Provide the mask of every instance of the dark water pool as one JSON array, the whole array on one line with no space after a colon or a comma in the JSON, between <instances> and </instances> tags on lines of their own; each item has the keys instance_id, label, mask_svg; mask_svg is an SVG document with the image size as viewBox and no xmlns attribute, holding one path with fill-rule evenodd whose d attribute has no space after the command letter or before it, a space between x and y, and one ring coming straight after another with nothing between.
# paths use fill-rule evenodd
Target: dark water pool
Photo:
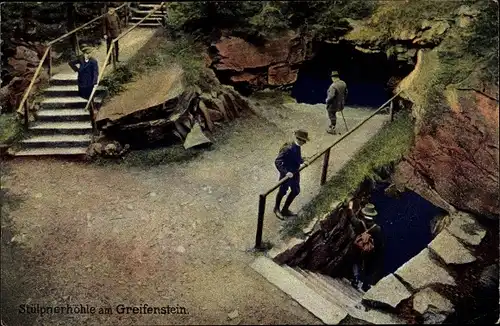
<instances>
[{"instance_id":1,"label":"dark water pool","mask_svg":"<svg viewBox=\"0 0 500 326\"><path fill-rule=\"evenodd\" d=\"M382 277L394 272L398 268L418 253L428 245L432 239L431 226L432 219L438 215L444 213L443 209L438 208L415 193L410 191L402 193L398 198L394 198L387 195L384 192L388 185L380 183L372 193L371 201L376 207L379 214L376 218L376 223L381 226L385 241L384 264Z\"/></svg>"}]
</instances>

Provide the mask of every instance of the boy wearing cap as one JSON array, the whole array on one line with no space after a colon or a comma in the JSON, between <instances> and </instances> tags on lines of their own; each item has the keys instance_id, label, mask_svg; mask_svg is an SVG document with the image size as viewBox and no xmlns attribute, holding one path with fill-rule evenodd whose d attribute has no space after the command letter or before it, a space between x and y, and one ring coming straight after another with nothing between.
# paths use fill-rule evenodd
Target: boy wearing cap
<instances>
[{"instance_id":1,"label":"boy wearing cap","mask_svg":"<svg viewBox=\"0 0 500 326\"><path fill-rule=\"evenodd\" d=\"M83 53L83 57L69 62L69 64L72 70L78 73L78 92L80 97L87 99L89 99L94 86L97 82L99 72L98 71L98 64L96 60L90 56L93 49L89 47L83 47L82 51Z\"/></svg>"},{"instance_id":2,"label":"boy wearing cap","mask_svg":"<svg viewBox=\"0 0 500 326\"><path fill-rule=\"evenodd\" d=\"M122 30L122 26L120 18L116 12L115 6L109 6L108 11L104 18L103 30L104 38L106 41L107 48L106 52L108 52L111 46L112 40L116 38L121 34ZM115 42L114 50L114 54L116 62L119 62L119 49L118 42Z\"/></svg>"},{"instance_id":3,"label":"boy wearing cap","mask_svg":"<svg viewBox=\"0 0 500 326\"><path fill-rule=\"evenodd\" d=\"M281 149L275 161L275 165L279 172L280 173L279 180L283 179L285 176L290 178L280 186L276 199L274 210L274 212L278 218L282 220L286 217L294 216L295 214L289 210L290 205L300 192L300 179L299 170L302 165L307 165L304 161L301 154L301 146L305 144L309 140L308 133L303 130L296 130L294 134L295 138L294 142L284 144ZM286 194L290 187L290 193L286 200L282 210L280 210L281 201Z\"/></svg>"},{"instance_id":4,"label":"boy wearing cap","mask_svg":"<svg viewBox=\"0 0 500 326\"><path fill-rule=\"evenodd\" d=\"M352 285L357 288L367 291L369 287L378 281L379 275L382 265L383 239L381 227L374 222L374 219L378 214L373 204L367 203L361 211L361 218L356 217L353 213L351 221L356 236L361 234L367 230L373 239L374 245L373 251L366 253L361 253L358 249L354 249L354 261L353 268L354 280L352 281ZM352 209L352 202L348 208Z\"/></svg>"},{"instance_id":5,"label":"boy wearing cap","mask_svg":"<svg viewBox=\"0 0 500 326\"><path fill-rule=\"evenodd\" d=\"M326 107L330 121L330 125L327 130L327 132L334 135L338 133L335 130L337 118L336 117L336 113L339 111L343 111L346 99L348 92L346 83L340 79L339 74L336 70L331 73L332 83L327 92Z\"/></svg>"}]
</instances>

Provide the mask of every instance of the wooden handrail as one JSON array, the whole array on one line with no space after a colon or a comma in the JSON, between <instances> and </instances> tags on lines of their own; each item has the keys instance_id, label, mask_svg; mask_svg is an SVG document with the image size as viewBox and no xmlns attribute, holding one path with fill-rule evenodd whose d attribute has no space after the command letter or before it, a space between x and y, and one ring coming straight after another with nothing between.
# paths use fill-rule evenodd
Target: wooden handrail
<instances>
[{"instance_id":1,"label":"wooden handrail","mask_svg":"<svg viewBox=\"0 0 500 326\"><path fill-rule=\"evenodd\" d=\"M73 34L87 26L100 19L104 17L108 13L105 13L99 16L71 31L52 41L48 43L48 45L52 45L65 38ZM116 8L116 10L119 10L127 5L127 3L125 3Z\"/></svg>"},{"instance_id":2,"label":"wooden handrail","mask_svg":"<svg viewBox=\"0 0 500 326\"><path fill-rule=\"evenodd\" d=\"M25 92L16 112L20 112L22 108L27 108L24 105L28 97L32 90L34 84L39 75L47 57L51 50L52 45L73 34L77 32L87 26L104 17L108 13L105 13L95 18L81 26L69 32L54 40L47 43L47 47L32 78L28 87ZM125 3L116 8L118 10L129 4ZM27 114L26 109L24 109L24 114Z\"/></svg>"},{"instance_id":3,"label":"wooden handrail","mask_svg":"<svg viewBox=\"0 0 500 326\"><path fill-rule=\"evenodd\" d=\"M94 86L91 93L84 110L88 110L92 105L94 99L95 93L103 77L105 69L114 50L115 44L116 42L138 26L146 19L151 15L157 11L163 8L165 2L162 2L158 8L151 10L149 14L142 18L139 22L135 24L127 30L121 33L119 36L112 40L111 45L108 51L103 64L101 67L98 77L97 82ZM94 113L91 111L92 125L95 126L95 120ZM114 64L114 59L113 62Z\"/></svg>"},{"instance_id":4,"label":"wooden handrail","mask_svg":"<svg viewBox=\"0 0 500 326\"><path fill-rule=\"evenodd\" d=\"M359 123L353 128L343 135L333 143L323 150L314 155L301 167L297 173L299 173L320 157L325 155L325 157L321 179L321 184L324 184L326 180L326 170L328 167L328 162L331 149L355 131L365 123L381 111L388 108L386 104L390 104L389 107L392 121L393 110L392 101L403 91L401 90L383 104L369 116ZM289 177L285 176L276 184L268 190L260 194L259 195L259 200L257 222L257 227L255 245L254 250L262 250L262 238L264 217L265 213L266 199L269 194L274 191L284 183L293 177Z\"/></svg>"}]
</instances>

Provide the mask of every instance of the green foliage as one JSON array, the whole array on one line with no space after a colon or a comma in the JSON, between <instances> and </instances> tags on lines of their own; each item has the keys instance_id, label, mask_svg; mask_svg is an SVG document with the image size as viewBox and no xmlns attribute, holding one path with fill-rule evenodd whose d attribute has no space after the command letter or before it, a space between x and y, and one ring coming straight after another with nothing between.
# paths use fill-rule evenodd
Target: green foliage
<instances>
[{"instance_id":1,"label":"green foliage","mask_svg":"<svg viewBox=\"0 0 500 326\"><path fill-rule=\"evenodd\" d=\"M286 18L281 11L279 7L279 3L270 2L266 2L263 6L261 11L249 20L251 27L264 36L272 36L276 34L289 28L289 23Z\"/></svg>"},{"instance_id":2,"label":"green foliage","mask_svg":"<svg viewBox=\"0 0 500 326\"><path fill-rule=\"evenodd\" d=\"M111 97L120 93L125 89L123 85L129 82L134 78L135 72L131 69L129 65L120 65L117 69L108 75L104 77L101 82L101 85L107 87L109 93L107 94Z\"/></svg>"},{"instance_id":3,"label":"green foliage","mask_svg":"<svg viewBox=\"0 0 500 326\"><path fill-rule=\"evenodd\" d=\"M499 7L497 2L482 0L484 1L480 1L480 13L470 35L463 43L463 47L464 51L480 58L484 58L485 69L483 71L483 77L489 81L498 84L499 72L498 73L499 55L499 50L498 46L499 42L499 31L498 24L499 18L498 13Z\"/></svg>"},{"instance_id":4,"label":"green foliage","mask_svg":"<svg viewBox=\"0 0 500 326\"><path fill-rule=\"evenodd\" d=\"M333 2L301 1L264 1L254 2L248 1L226 2L207 2L203 1L193 2L178 2L170 3L169 8L168 27L173 30L192 33L195 31L207 34L215 30L230 28L233 33L244 33L250 35L273 36L287 29L306 28L324 37L345 33L347 26L346 18L360 19L370 14L376 6L376 2L371 0L338 0Z\"/></svg>"},{"instance_id":5,"label":"green foliage","mask_svg":"<svg viewBox=\"0 0 500 326\"><path fill-rule=\"evenodd\" d=\"M195 158L203 153L204 149L196 149L194 148L186 150L181 143L165 147L153 149L135 150L129 153L122 158L114 159L110 159L98 157L92 163L100 166L119 165L130 167L149 167L168 164L171 163L188 161Z\"/></svg>"},{"instance_id":6,"label":"green foliage","mask_svg":"<svg viewBox=\"0 0 500 326\"><path fill-rule=\"evenodd\" d=\"M17 118L15 114L0 114L0 144L10 144L22 137L23 131L23 127L20 122Z\"/></svg>"},{"instance_id":7,"label":"green foliage","mask_svg":"<svg viewBox=\"0 0 500 326\"><path fill-rule=\"evenodd\" d=\"M388 124L382 129L358 152L354 156L340 171L323 186L318 196L305 206L300 217L292 223L286 226L283 231L286 235L291 236L295 235L314 218L322 215L328 212L332 203L338 201L342 201L358 189L358 188L365 179L370 178L377 181L377 176L376 171L393 163L397 163L407 152L410 148L413 142L413 123L410 115L406 112L399 112L392 123ZM335 148L333 148L333 153L335 153Z\"/></svg>"}]
</instances>

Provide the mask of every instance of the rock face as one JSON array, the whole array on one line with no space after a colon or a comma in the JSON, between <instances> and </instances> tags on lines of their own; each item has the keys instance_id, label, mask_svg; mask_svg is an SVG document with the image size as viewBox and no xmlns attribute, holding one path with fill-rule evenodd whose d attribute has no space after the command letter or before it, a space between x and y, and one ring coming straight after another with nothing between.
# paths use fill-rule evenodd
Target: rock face
<instances>
[{"instance_id":1,"label":"rock face","mask_svg":"<svg viewBox=\"0 0 500 326\"><path fill-rule=\"evenodd\" d=\"M466 244L471 246L475 246L479 245L486 234L486 230L478 224L476 220L472 217L467 214L462 212L458 212L458 213L451 216L452 220L450 224L447 226L446 230L460 240Z\"/></svg>"},{"instance_id":2,"label":"rock face","mask_svg":"<svg viewBox=\"0 0 500 326\"><path fill-rule=\"evenodd\" d=\"M6 85L0 89L0 103L3 111L11 112L17 109L25 92L31 81L45 50L44 46L39 43L18 42L13 50L14 52L13 56L9 57L7 61L7 66L2 68L11 78ZM46 70L42 70L33 87L32 94L43 83L48 81L48 74ZM24 114L23 110L18 113ZM53 53L53 57L57 56Z\"/></svg>"},{"instance_id":3,"label":"rock face","mask_svg":"<svg viewBox=\"0 0 500 326\"><path fill-rule=\"evenodd\" d=\"M319 222L319 229L315 232L305 241L293 247L293 249L284 252L275 257L275 261L280 264L286 264L291 266L295 266L312 271L332 276L342 276L346 269L351 267L348 257L351 249L352 242L354 238L354 232L350 224L348 214L346 207L340 206L331 212L328 217Z\"/></svg>"},{"instance_id":4,"label":"rock face","mask_svg":"<svg viewBox=\"0 0 500 326\"><path fill-rule=\"evenodd\" d=\"M311 56L310 41L308 37L291 32L281 37L264 41L262 45L255 45L241 38L232 36L222 38L212 46L215 53L212 57L212 66L215 71L229 77L230 81L235 84L243 83L250 86L255 89L261 89L267 86L289 85L295 82L297 78L298 69L298 65L309 58Z\"/></svg>"},{"instance_id":5,"label":"rock face","mask_svg":"<svg viewBox=\"0 0 500 326\"><path fill-rule=\"evenodd\" d=\"M403 96L414 103L413 113L417 120L415 144L408 156L400 163L396 170L396 179L404 180L403 183L434 203L439 202L441 207L450 205L458 209L498 220L500 212L500 200L498 196L499 180L499 131L498 127L499 117L499 103L484 94L491 94L498 97L498 91L491 87L479 92L472 90L462 90L449 86L445 94L447 103L442 104L447 107L432 124L425 120L425 111L430 109L423 105L422 93L425 93L426 75L433 69L439 66L439 60L436 52L432 51L418 54L422 62L421 67L418 63L415 71L402 81L398 88L403 91ZM479 84L476 89L483 89ZM440 195L435 196L431 191Z\"/></svg>"}]
</instances>

